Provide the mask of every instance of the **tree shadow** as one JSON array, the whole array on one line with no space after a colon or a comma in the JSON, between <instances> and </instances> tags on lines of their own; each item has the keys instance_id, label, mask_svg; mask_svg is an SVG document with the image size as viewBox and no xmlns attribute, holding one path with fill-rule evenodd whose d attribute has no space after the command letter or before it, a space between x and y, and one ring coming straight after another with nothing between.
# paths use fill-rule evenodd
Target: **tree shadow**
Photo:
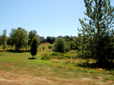
<instances>
[{"instance_id":1,"label":"tree shadow","mask_svg":"<svg viewBox=\"0 0 114 85\"><path fill-rule=\"evenodd\" d=\"M101 68L109 70L114 69L114 62L107 62L102 64L97 62L95 63L86 63L76 64L79 66L85 68Z\"/></svg>"},{"instance_id":2,"label":"tree shadow","mask_svg":"<svg viewBox=\"0 0 114 85\"><path fill-rule=\"evenodd\" d=\"M10 52L17 53L29 52L31 51L29 50L18 50L20 51L12 50L6 50L6 52Z\"/></svg>"},{"instance_id":3,"label":"tree shadow","mask_svg":"<svg viewBox=\"0 0 114 85\"><path fill-rule=\"evenodd\" d=\"M32 60L36 59L38 58L29 58L27 59Z\"/></svg>"}]
</instances>

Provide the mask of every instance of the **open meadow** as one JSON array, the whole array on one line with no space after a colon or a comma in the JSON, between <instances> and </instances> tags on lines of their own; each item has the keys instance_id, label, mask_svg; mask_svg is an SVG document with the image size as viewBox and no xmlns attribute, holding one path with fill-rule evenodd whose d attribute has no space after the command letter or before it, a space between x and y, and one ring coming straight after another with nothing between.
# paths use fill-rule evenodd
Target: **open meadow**
<instances>
[{"instance_id":1,"label":"open meadow","mask_svg":"<svg viewBox=\"0 0 114 85\"><path fill-rule=\"evenodd\" d=\"M94 59L90 59L70 58L60 58L62 59L55 58L51 58L47 60L42 60L42 56L46 54L47 53L52 53L52 51L48 49L48 45L50 44L46 43L48 44L41 44L39 47L37 55L36 54L35 59L32 59L32 54L31 56L30 52L0 52L0 85L114 85L114 70L112 69L105 69L94 67L85 66L85 68L82 64L89 62L90 64L96 61ZM69 52L64 54L65 56L69 55L74 56L76 56L76 51L73 50ZM43 50L42 48L44 45L45 49ZM0 50L2 50L1 47Z\"/></svg>"}]
</instances>

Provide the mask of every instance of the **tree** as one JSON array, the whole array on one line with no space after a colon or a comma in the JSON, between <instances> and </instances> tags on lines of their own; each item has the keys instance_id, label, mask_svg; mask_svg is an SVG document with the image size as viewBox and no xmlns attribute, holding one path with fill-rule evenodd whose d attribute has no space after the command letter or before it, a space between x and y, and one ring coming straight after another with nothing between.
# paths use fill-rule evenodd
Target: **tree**
<instances>
[{"instance_id":1,"label":"tree","mask_svg":"<svg viewBox=\"0 0 114 85\"><path fill-rule=\"evenodd\" d=\"M42 49L44 50L45 48L43 45Z\"/></svg>"},{"instance_id":2,"label":"tree","mask_svg":"<svg viewBox=\"0 0 114 85\"><path fill-rule=\"evenodd\" d=\"M33 59L34 57L37 53L38 45L39 45L39 41L37 36L34 36L30 45L30 51L32 56L33 54Z\"/></svg>"},{"instance_id":3,"label":"tree","mask_svg":"<svg viewBox=\"0 0 114 85\"><path fill-rule=\"evenodd\" d=\"M7 39L7 45L10 45L11 47L11 51L12 49L12 48L14 45L14 44L11 38L9 36Z\"/></svg>"},{"instance_id":4,"label":"tree","mask_svg":"<svg viewBox=\"0 0 114 85\"><path fill-rule=\"evenodd\" d=\"M5 51L7 44L7 36L6 35L7 31L5 30L3 30L3 33L1 37L1 45L3 50Z\"/></svg>"},{"instance_id":5,"label":"tree","mask_svg":"<svg viewBox=\"0 0 114 85\"><path fill-rule=\"evenodd\" d=\"M50 42L50 38L48 37L47 37L47 42L51 43Z\"/></svg>"},{"instance_id":6,"label":"tree","mask_svg":"<svg viewBox=\"0 0 114 85\"><path fill-rule=\"evenodd\" d=\"M19 51L20 48L25 47L26 47L28 42L28 38L27 31L26 30L21 28L21 27L16 28L18 29L12 29L11 33L10 34L10 38L12 42L12 46L15 45L16 51Z\"/></svg>"},{"instance_id":7,"label":"tree","mask_svg":"<svg viewBox=\"0 0 114 85\"><path fill-rule=\"evenodd\" d=\"M39 36L37 35L37 31L33 30L32 29L29 33L28 38L29 36L28 44L29 46L32 41L32 38L35 36Z\"/></svg>"},{"instance_id":8,"label":"tree","mask_svg":"<svg viewBox=\"0 0 114 85\"><path fill-rule=\"evenodd\" d=\"M58 38L57 40L56 38L53 49L55 52L60 52L65 53L66 51L66 43L64 39L60 38Z\"/></svg>"},{"instance_id":9,"label":"tree","mask_svg":"<svg viewBox=\"0 0 114 85\"><path fill-rule=\"evenodd\" d=\"M47 42L50 42L48 43L53 44L55 40L55 38L53 38L47 37Z\"/></svg>"},{"instance_id":10,"label":"tree","mask_svg":"<svg viewBox=\"0 0 114 85\"><path fill-rule=\"evenodd\" d=\"M48 45L48 48L51 49L52 49L52 45Z\"/></svg>"},{"instance_id":11,"label":"tree","mask_svg":"<svg viewBox=\"0 0 114 85\"><path fill-rule=\"evenodd\" d=\"M106 65L106 61L113 60L114 58L112 60L110 57L112 54L113 56L113 46L111 38L113 37L113 34L111 33L114 22L114 6L113 8L110 4L110 0L84 0L86 9L85 15L89 18L79 19L79 20L82 26L82 29L79 29L80 33L81 31L82 43L81 41L82 46L81 47L83 56L87 51L88 51L92 57L96 59L99 64L100 65L104 65L102 66Z\"/></svg>"}]
</instances>

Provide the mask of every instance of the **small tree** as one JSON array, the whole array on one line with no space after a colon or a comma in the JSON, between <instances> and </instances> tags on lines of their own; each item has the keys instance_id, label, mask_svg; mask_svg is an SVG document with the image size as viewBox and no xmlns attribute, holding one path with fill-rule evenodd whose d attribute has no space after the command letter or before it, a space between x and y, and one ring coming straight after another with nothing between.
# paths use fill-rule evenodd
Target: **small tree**
<instances>
[{"instance_id":1,"label":"small tree","mask_svg":"<svg viewBox=\"0 0 114 85\"><path fill-rule=\"evenodd\" d=\"M42 49L44 50L45 48L43 45Z\"/></svg>"},{"instance_id":2,"label":"small tree","mask_svg":"<svg viewBox=\"0 0 114 85\"><path fill-rule=\"evenodd\" d=\"M1 45L3 50L5 51L7 44L7 39L6 32L7 34L6 30L3 30L3 33L1 37Z\"/></svg>"},{"instance_id":3,"label":"small tree","mask_svg":"<svg viewBox=\"0 0 114 85\"><path fill-rule=\"evenodd\" d=\"M60 38L56 39L56 40L54 44L53 50L56 52L60 52L65 53L66 51L66 43L64 39L63 38Z\"/></svg>"},{"instance_id":4,"label":"small tree","mask_svg":"<svg viewBox=\"0 0 114 85\"><path fill-rule=\"evenodd\" d=\"M48 45L48 48L51 49L52 49L52 45Z\"/></svg>"},{"instance_id":5,"label":"small tree","mask_svg":"<svg viewBox=\"0 0 114 85\"><path fill-rule=\"evenodd\" d=\"M30 51L32 56L33 54L33 59L36 54L37 54L37 50L39 43L39 41L37 36L35 36L32 40L31 44L30 45Z\"/></svg>"}]
</instances>

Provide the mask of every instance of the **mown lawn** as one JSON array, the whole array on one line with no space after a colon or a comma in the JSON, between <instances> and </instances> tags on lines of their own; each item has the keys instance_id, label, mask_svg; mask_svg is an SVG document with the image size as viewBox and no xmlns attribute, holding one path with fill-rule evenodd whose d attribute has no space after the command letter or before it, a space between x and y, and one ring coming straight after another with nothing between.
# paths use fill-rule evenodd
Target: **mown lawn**
<instances>
[{"instance_id":1,"label":"mown lawn","mask_svg":"<svg viewBox=\"0 0 114 85\"><path fill-rule=\"evenodd\" d=\"M85 62L87 61L83 59L64 59L58 60L60 59L41 60L42 55L50 51L48 49L43 51L43 50L38 52L38 54L34 57L37 59L31 59L32 57L30 53L28 52L17 53L13 52L0 52L0 73L1 71L0 77L2 77L2 72L6 72L11 73L14 75L28 75L32 77L34 80L34 76L36 78L41 78L46 79L52 81L51 85L84 85L82 84L89 85L114 85L114 71L112 70L103 69L101 68L97 68L81 67L76 64L80 63ZM50 84L49 82L46 84L45 82L45 85L46 85ZM91 59L90 62L91 62L95 61ZM113 75L110 74L111 71ZM0 85L2 85L3 81ZM11 80L11 78L8 79ZM32 78L31 81L32 83ZM33 84L36 85L38 84ZM44 84L39 84L42 85ZM4 78L6 78L5 76ZM37 82L36 80L35 82ZM13 83L15 83L14 81ZM8 85L7 83L6 85ZM20 83L19 85L21 85Z\"/></svg>"}]
</instances>

